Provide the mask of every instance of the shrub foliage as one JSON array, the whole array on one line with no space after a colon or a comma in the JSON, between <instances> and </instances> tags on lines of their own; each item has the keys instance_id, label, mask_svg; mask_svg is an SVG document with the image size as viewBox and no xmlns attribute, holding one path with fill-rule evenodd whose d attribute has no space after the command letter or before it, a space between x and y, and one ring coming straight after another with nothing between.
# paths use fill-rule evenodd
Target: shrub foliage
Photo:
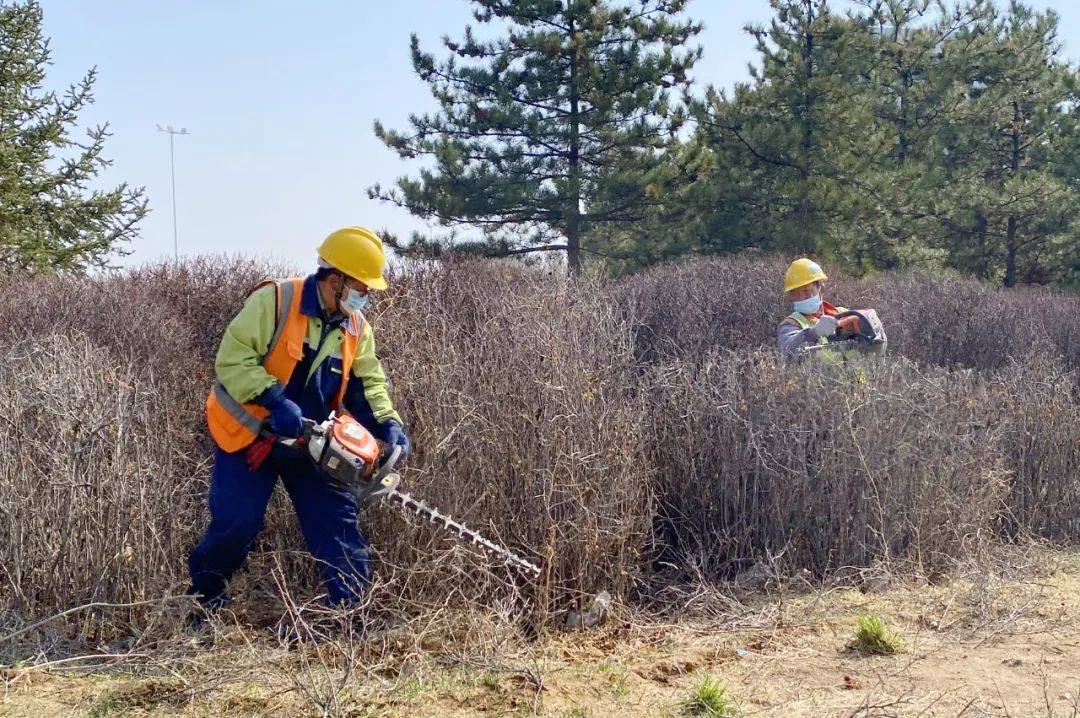
<instances>
[{"instance_id":1,"label":"shrub foliage","mask_svg":"<svg viewBox=\"0 0 1080 718\"><path fill-rule=\"evenodd\" d=\"M998 292L970 282L912 274L876 276L860 282L837 276L829 291L843 304L877 307L890 334L890 355L838 367L785 364L771 351L772 330L784 311L775 289L783 259L745 256L670 265L618 282L574 280L500 263L443 264L406 273L372 313L380 351L417 447L403 481L407 489L546 565L541 582L523 589L540 621L604 588L627 599L646 581L677 580L684 570L715 578L732 576L760 561L821 576L846 567L888 563L937 572L987 541L1033 533L1066 542L1080 537L1078 349L1080 299L1043 292ZM209 258L94 277L6 277L0 284L0 588L0 609L24 619L92 601L131 602L181 592L186 582L185 556L203 527L210 459L202 412L218 337L258 278L286 272L241 260ZM390 610L411 610L449 602L517 600L503 573L425 526L407 522L391 510L366 513ZM288 509L277 500L253 554L243 596L272 587L271 566L280 566L307 592L319 588Z\"/></svg>"}]
</instances>

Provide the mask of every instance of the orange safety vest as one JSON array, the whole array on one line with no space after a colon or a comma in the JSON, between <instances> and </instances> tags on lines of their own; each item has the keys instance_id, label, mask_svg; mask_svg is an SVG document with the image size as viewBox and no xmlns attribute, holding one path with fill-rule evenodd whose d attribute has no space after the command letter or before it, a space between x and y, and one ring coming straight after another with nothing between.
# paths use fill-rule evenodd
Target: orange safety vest
<instances>
[{"instance_id":1,"label":"orange safety vest","mask_svg":"<svg viewBox=\"0 0 1080 718\"><path fill-rule=\"evenodd\" d=\"M283 385L287 385L297 365L302 358L309 320L300 311L304 278L293 278L282 280L264 280L253 289L251 293L271 283L276 287L276 326L266 354L261 361L261 366ZM209 430L217 445L226 452L236 452L250 445L259 435L269 411L255 403L240 403L231 396L220 381L216 380L206 400L206 413ZM364 328L362 319L355 315L350 318L358 330L355 334L344 330L341 351L343 369L341 383L332 405L337 410L344 398L359 340Z\"/></svg>"}]
</instances>

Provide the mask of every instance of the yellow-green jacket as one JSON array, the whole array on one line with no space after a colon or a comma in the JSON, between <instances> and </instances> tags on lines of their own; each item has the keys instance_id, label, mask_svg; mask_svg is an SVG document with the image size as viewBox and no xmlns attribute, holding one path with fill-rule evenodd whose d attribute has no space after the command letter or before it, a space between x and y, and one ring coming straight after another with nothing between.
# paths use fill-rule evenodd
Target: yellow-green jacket
<instances>
[{"instance_id":1,"label":"yellow-green jacket","mask_svg":"<svg viewBox=\"0 0 1080 718\"><path fill-rule=\"evenodd\" d=\"M319 299L314 275L309 275L303 282L300 312L309 319L302 357L284 389L286 397L298 404L304 417L320 422L329 416L332 402L340 386L343 369L341 351L343 332L360 333L343 407L369 429L390 419L402 422L389 397L389 383L377 355L371 325L363 320L358 327L343 316L327 317ZM252 401L277 381L261 365L277 325L275 287L269 284L254 291L228 326L221 341L215 365L217 377L231 397L242 404Z\"/></svg>"}]
</instances>

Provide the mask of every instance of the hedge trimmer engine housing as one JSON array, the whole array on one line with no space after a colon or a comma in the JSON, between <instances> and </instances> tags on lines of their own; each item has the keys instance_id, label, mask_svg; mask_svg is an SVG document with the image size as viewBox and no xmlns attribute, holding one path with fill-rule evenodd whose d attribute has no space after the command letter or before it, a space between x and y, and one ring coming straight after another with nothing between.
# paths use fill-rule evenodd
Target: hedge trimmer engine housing
<instances>
[{"instance_id":1,"label":"hedge trimmer engine housing","mask_svg":"<svg viewBox=\"0 0 1080 718\"><path fill-rule=\"evenodd\" d=\"M402 452L400 445L386 450L368 430L351 416L331 414L323 423L308 422L302 437L295 440L276 437L278 443L305 452L333 485L355 496L359 504L372 504L388 500L409 512L449 532L460 540L480 550L489 557L497 558L524 571L534 579L541 575L540 567L504 547L489 540L455 520L398 489L401 478L396 468Z\"/></svg>"},{"instance_id":2,"label":"hedge trimmer engine housing","mask_svg":"<svg viewBox=\"0 0 1080 718\"><path fill-rule=\"evenodd\" d=\"M858 330L855 336L864 340L864 343L875 346L883 346L887 340L883 325L875 310L871 309L862 309L860 310L850 310L839 315L838 318L850 316L858 317Z\"/></svg>"},{"instance_id":3,"label":"hedge trimmer engine housing","mask_svg":"<svg viewBox=\"0 0 1080 718\"><path fill-rule=\"evenodd\" d=\"M364 426L348 415L332 416L325 421L311 427L307 447L312 460L335 485L355 495L360 502L365 503L381 500L394 490L400 481L400 474L394 470L402 452L400 446L395 448L385 457L377 440Z\"/></svg>"}]
</instances>

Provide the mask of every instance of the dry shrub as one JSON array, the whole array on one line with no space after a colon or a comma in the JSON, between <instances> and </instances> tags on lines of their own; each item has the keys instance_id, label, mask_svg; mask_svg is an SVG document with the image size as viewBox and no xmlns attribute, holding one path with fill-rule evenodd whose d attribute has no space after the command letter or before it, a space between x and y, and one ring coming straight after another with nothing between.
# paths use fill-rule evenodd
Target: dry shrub
<instances>
[{"instance_id":1,"label":"dry shrub","mask_svg":"<svg viewBox=\"0 0 1080 718\"><path fill-rule=\"evenodd\" d=\"M1008 538L1029 530L1064 541L1080 538L1078 468L1077 298L1036 292L997 293L975 284L912 275L883 275L859 282L837 275L833 290L839 301L880 308L895 352L878 363L832 370L782 363L766 349L785 310L776 288L786 260L748 256L671 264L610 285L494 262L418 268L404 275L371 316L396 401L416 442L403 487L546 566L538 586L507 582L508 572L462 549L430 526L403 521L393 510L371 511L364 518L378 550L379 610L405 615L432 614L449 605L533 606L540 620L603 588L624 599L652 565L654 538L668 559L693 557L719 576L780 553L783 566L823 574L838 567L900 560L937 569L995 532ZM186 584L185 557L204 526L210 459L202 411L219 335L258 278L287 273L249 261L217 257L88 278L0 277L0 518L0 612L35 617L96 600L125 602L177 592ZM252 611L279 612L271 569L279 568L305 597L319 590L289 507L279 493L238 588ZM915 323L936 307L933 323Z\"/></svg>"},{"instance_id":2,"label":"dry shrub","mask_svg":"<svg viewBox=\"0 0 1080 718\"><path fill-rule=\"evenodd\" d=\"M211 458L202 409L220 334L249 289L272 268L244 258L204 257L189 262L154 265L92 277L67 276L7 277L0 284L0 339L2 346L0 421L8 428L0 441L0 512L12 519L0 527L0 596L7 608L25 615L38 615L96 601L124 603L179 593L185 588L185 556L203 527ZM280 517L280 507L264 540L292 546L292 530Z\"/></svg>"},{"instance_id":3,"label":"dry shrub","mask_svg":"<svg viewBox=\"0 0 1080 718\"><path fill-rule=\"evenodd\" d=\"M715 348L748 349L775 342L775 327L791 309L786 309L779 287L788 262L779 256L746 253L731 257L700 259L662 265L624 279L615 289L614 298L634 324L636 356L642 361L655 362L670 358L701 358Z\"/></svg>"},{"instance_id":4,"label":"dry shrub","mask_svg":"<svg viewBox=\"0 0 1080 718\"><path fill-rule=\"evenodd\" d=\"M1058 362L1042 357L1036 357L1027 362L1013 364L992 378L998 398L994 409L999 428L1001 449L1011 473L1008 517L1003 526L1008 537L1025 532L1060 541L1076 541L1080 536L1080 394L1080 371L1066 372Z\"/></svg>"},{"instance_id":5,"label":"dry shrub","mask_svg":"<svg viewBox=\"0 0 1080 718\"><path fill-rule=\"evenodd\" d=\"M406 476L407 489L548 567L536 597L540 613L605 587L624 594L637 574L651 519L629 333L598 287L585 289L506 266L469 265L413 275L381 309L378 335L398 406L409 422L418 450ZM13 403L2 416L36 447L32 453L5 452L2 490L10 509L36 517L16 525L21 540L10 543L3 592L10 604L31 615L96 600L121 601L182 590L185 576L184 558L203 526L209 459L201 411L218 336L259 274L251 264L210 262L152 267L98 279L22 278L7 285L0 311L14 315L26 310L8 290L33 295L37 317L9 325L9 334L35 337L11 348L5 387ZM367 515L386 583L399 607L491 598L507 584L505 571L493 572L430 526L406 523L391 510ZM313 563L299 551L302 541L280 491L253 553L250 575L239 577L249 591L268 590L270 565L280 565L309 589L315 589ZM82 436L72 426L118 426L130 413L124 401L140 407L139 423L121 436L103 428L98 442L67 449ZM72 505L85 512L64 539L62 516ZM34 594L11 588L31 573ZM55 331L55 326L83 326L82 330ZM57 301L68 296L86 297L78 303ZM50 490L28 493L26 483Z\"/></svg>"},{"instance_id":6,"label":"dry shrub","mask_svg":"<svg viewBox=\"0 0 1080 718\"><path fill-rule=\"evenodd\" d=\"M178 550L192 540L195 508L205 499L188 478L206 470L207 458L191 441L190 417L179 415L161 402L169 388L88 340L84 334L69 329L6 346L0 356L0 418L5 428L0 434L0 492L4 517L0 524L0 591L10 605L36 613L76 606L93 601L128 602L150 599L174 592L182 558Z\"/></svg>"},{"instance_id":7,"label":"dry shrub","mask_svg":"<svg viewBox=\"0 0 1080 718\"><path fill-rule=\"evenodd\" d=\"M1080 345L1074 339L1080 331L1080 296L1034 289L996 290L967 277L934 275L924 272L907 272L896 274L882 274L857 282L842 277L835 285L836 293L854 305L876 307L886 323L891 350L921 363L946 367L961 366L985 371L1001 369L1016 361L1027 361L1035 357L1054 357L1073 369L1080 368Z\"/></svg>"},{"instance_id":8,"label":"dry shrub","mask_svg":"<svg viewBox=\"0 0 1080 718\"><path fill-rule=\"evenodd\" d=\"M258 279L279 274L282 269L239 257L207 256L180 263L164 263L93 277L69 275L51 276L13 276L0 283L0 314L5 320L0 336L5 341L38 336L57 330L79 329L95 345L110 349L115 356L127 358L138 364L140 370L168 371L190 359L205 367L215 354L222 331Z\"/></svg>"},{"instance_id":9,"label":"dry shrub","mask_svg":"<svg viewBox=\"0 0 1080 718\"><path fill-rule=\"evenodd\" d=\"M830 277L825 298L836 304L854 308L873 307L882 318L889 337L889 351L922 363L945 367L960 366L984 370L1005 368L1010 362L1038 356L1058 357L1069 370L1080 368L1080 296L1033 289L1003 291L992 289L972 279L921 272L883 273L856 281L835 267L825 267ZM791 310L781 294L781 282L788 260L778 256L749 254L678 262L653 268L621 282L615 297L635 324L636 343L639 359L653 362L669 357L700 358L713 348L742 350L774 345L776 326Z\"/></svg>"},{"instance_id":10,"label":"dry shrub","mask_svg":"<svg viewBox=\"0 0 1080 718\"><path fill-rule=\"evenodd\" d=\"M808 569L820 576L841 567L895 561L914 562L922 569L940 569L980 535L986 536L1001 506L1005 472L992 433L983 428L994 407L986 387L973 377L938 370L922 372L906 361L867 361L839 367L787 364L771 353L756 352L746 356L716 352L698 364L665 365L655 376L651 457L660 470L662 535L679 562L692 556L695 567L713 576L729 576L756 562L781 558L784 567Z\"/></svg>"},{"instance_id":11,"label":"dry shrub","mask_svg":"<svg viewBox=\"0 0 1080 718\"><path fill-rule=\"evenodd\" d=\"M421 496L547 566L540 593L542 610L559 597L579 597L606 588L623 594L638 571L651 517L642 435L643 415L637 394L629 331L598 285L580 285L506 264L468 264L414 273L378 319L383 361L394 383L395 402L408 420L418 450L404 479ZM437 577L428 577L432 548L440 536L427 527L403 532L399 523L381 515L375 518L377 544L431 588L441 585Z\"/></svg>"}]
</instances>

